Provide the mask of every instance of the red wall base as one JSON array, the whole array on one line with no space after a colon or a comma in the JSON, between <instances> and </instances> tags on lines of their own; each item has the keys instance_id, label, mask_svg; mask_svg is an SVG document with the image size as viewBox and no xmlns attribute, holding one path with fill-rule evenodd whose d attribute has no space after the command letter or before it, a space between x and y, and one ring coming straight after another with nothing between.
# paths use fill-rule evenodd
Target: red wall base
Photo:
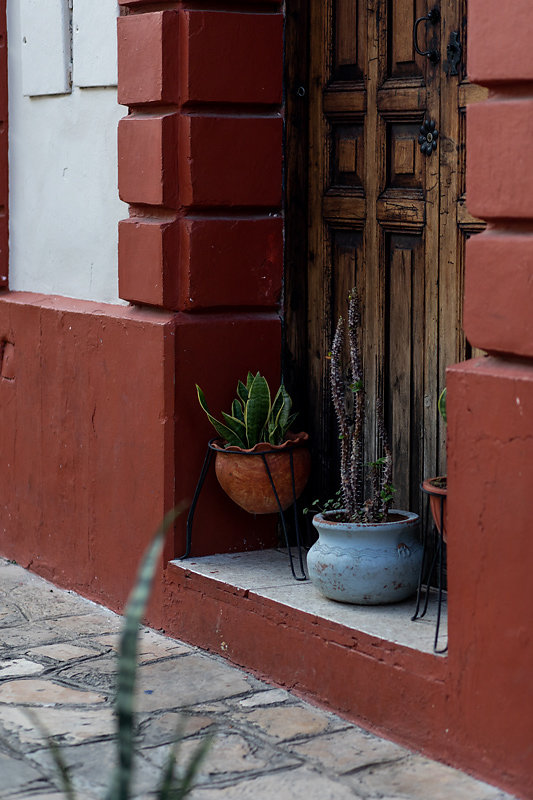
<instances>
[{"instance_id":1,"label":"red wall base","mask_svg":"<svg viewBox=\"0 0 533 800\"><path fill-rule=\"evenodd\" d=\"M479 764L479 771L520 796L533 798L533 684L530 673L533 662L533 637L531 631L531 566L533 562L533 537L529 506L533 484L533 365L492 358L482 358L455 366L447 371L448 401L448 555L450 653L451 679L449 690L454 700L453 730L466 763Z\"/></svg>"},{"instance_id":2,"label":"red wall base","mask_svg":"<svg viewBox=\"0 0 533 800\"><path fill-rule=\"evenodd\" d=\"M214 409L229 406L238 377L245 377L248 368L262 370L273 383L279 380L280 321L275 314L195 316L115 306L28 293L10 293L0 298L0 453L0 552L53 581L120 610L132 585L141 553L166 512L183 498L192 498L209 438L215 435L196 401L195 381L202 385ZM274 546L277 542L275 516L256 519L250 539L250 516L230 503L212 474L202 492L194 525L193 553L197 555ZM185 550L185 519L179 519L174 540L170 535L165 553L166 560L180 556Z\"/></svg>"},{"instance_id":3,"label":"red wall base","mask_svg":"<svg viewBox=\"0 0 533 800\"><path fill-rule=\"evenodd\" d=\"M440 748L442 757L442 734L447 725L445 679L447 672L446 659L402 647L283 605L255 594L191 572L184 566L168 565L166 579L165 631L216 653L270 681L275 682L358 721L366 727L433 754Z\"/></svg>"},{"instance_id":4,"label":"red wall base","mask_svg":"<svg viewBox=\"0 0 533 800\"><path fill-rule=\"evenodd\" d=\"M12 354L7 365L5 346L0 382L1 423L0 428L0 552L63 586L69 587L118 609L130 590L140 555L166 509L174 505L174 327L173 315L26 293L11 293L0 298L0 341L9 343Z\"/></svg>"}]
</instances>

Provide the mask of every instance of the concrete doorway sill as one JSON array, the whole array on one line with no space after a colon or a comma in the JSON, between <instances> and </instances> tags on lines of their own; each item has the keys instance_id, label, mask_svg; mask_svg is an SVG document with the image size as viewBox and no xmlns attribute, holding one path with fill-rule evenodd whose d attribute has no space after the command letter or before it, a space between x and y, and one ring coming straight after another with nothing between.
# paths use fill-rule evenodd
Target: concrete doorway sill
<instances>
[{"instance_id":1,"label":"concrete doorway sill","mask_svg":"<svg viewBox=\"0 0 533 800\"><path fill-rule=\"evenodd\" d=\"M433 649L437 616L437 593L432 591L427 614L421 619L410 621L415 611L416 598L412 598L401 603L381 606L358 606L339 603L324 598L309 581L296 582L291 574L287 550L281 549L266 550L215 555L170 562L172 569L193 576L200 576L209 586L209 581L246 593L247 597L263 598L278 604L289 612L311 615L316 625L335 623L349 630L360 632L393 644L423 653L433 654ZM439 648L445 647L447 639L447 620L446 595L444 595L441 617L439 640ZM299 574L297 558L295 558L295 571Z\"/></svg>"}]
</instances>

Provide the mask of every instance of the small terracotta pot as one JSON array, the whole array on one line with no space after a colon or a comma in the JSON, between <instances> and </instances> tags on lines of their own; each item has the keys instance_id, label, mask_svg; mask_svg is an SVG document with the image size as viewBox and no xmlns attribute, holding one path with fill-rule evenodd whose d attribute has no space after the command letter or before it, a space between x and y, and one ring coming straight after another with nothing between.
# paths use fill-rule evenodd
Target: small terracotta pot
<instances>
[{"instance_id":1,"label":"small terracotta pot","mask_svg":"<svg viewBox=\"0 0 533 800\"><path fill-rule=\"evenodd\" d=\"M258 454L264 452L283 511L289 507L301 494L308 480L311 460L307 445L308 433L290 434L283 444L276 446L265 443L260 443L250 450L244 450L235 446L224 448L221 442L213 442L213 447L216 451L215 470L219 483L223 489L234 502L249 513L258 514L278 513L279 509L262 456ZM292 451L295 483L295 498L293 493L290 460Z\"/></svg>"},{"instance_id":2,"label":"small terracotta pot","mask_svg":"<svg viewBox=\"0 0 533 800\"><path fill-rule=\"evenodd\" d=\"M423 480L423 489L427 492L430 497L430 508L432 513L433 519L439 533L441 533L441 515L442 517L442 535L445 542L447 541L447 489L446 476L437 477Z\"/></svg>"}]
</instances>

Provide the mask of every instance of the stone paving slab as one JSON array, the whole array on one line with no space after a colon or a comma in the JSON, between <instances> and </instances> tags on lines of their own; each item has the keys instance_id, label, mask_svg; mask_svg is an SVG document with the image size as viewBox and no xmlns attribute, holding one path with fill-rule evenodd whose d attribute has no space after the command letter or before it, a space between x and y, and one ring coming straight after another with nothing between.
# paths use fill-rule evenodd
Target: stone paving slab
<instances>
[{"instance_id":1,"label":"stone paving slab","mask_svg":"<svg viewBox=\"0 0 533 800\"><path fill-rule=\"evenodd\" d=\"M305 703L284 690L271 687L217 657L143 627L140 632L139 678L137 692L137 764L132 799L153 800L169 745L186 710L182 756L189 756L207 734L214 733L214 740L190 800L393 800L513 800L508 794L373 735L331 713ZM69 592L65 592L11 564L0 560L0 800L58 800L63 797L60 782L40 727L55 738L71 771L79 800L96 800L104 795L115 760L113 704L116 647L121 618Z\"/></svg>"}]
</instances>

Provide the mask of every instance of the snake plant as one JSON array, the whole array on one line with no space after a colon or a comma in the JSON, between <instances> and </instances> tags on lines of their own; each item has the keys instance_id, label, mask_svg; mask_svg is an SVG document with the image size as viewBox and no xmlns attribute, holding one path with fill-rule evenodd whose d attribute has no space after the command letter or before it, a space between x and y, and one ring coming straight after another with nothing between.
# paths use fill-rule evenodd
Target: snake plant
<instances>
[{"instance_id":1,"label":"snake plant","mask_svg":"<svg viewBox=\"0 0 533 800\"><path fill-rule=\"evenodd\" d=\"M277 446L285 441L287 432L298 414L291 414L292 401L282 382L272 402L269 386L265 378L258 372L254 375L249 371L245 385L240 379L237 385L237 396L232 402L231 413L222 412L223 422L218 421L209 411L203 391L196 385L199 403L219 436L226 442L226 446L235 446L245 449L252 448L261 441Z\"/></svg>"},{"instance_id":2,"label":"snake plant","mask_svg":"<svg viewBox=\"0 0 533 800\"><path fill-rule=\"evenodd\" d=\"M105 795L105 800L130 800L133 775L136 733L133 707L137 672L138 633L152 587L156 566L160 557L166 533L177 517L188 506L185 500L173 510L168 512L145 553L138 571L137 580L130 594L125 613L125 621L120 638L118 660L117 690L115 704L117 727L117 759L110 786ZM192 791L197 773L212 741L212 736L205 736L185 763L178 764L178 749L184 734L184 720L182 718L168 752L162 769L158 787L153 794L154 800L184 800ZM57 768L63 791L67 800L77 800L70 769L58 744L46 731L35 714L30 712L31 719L44 735L51 755Z\"/></svg>"}]
</instances>

